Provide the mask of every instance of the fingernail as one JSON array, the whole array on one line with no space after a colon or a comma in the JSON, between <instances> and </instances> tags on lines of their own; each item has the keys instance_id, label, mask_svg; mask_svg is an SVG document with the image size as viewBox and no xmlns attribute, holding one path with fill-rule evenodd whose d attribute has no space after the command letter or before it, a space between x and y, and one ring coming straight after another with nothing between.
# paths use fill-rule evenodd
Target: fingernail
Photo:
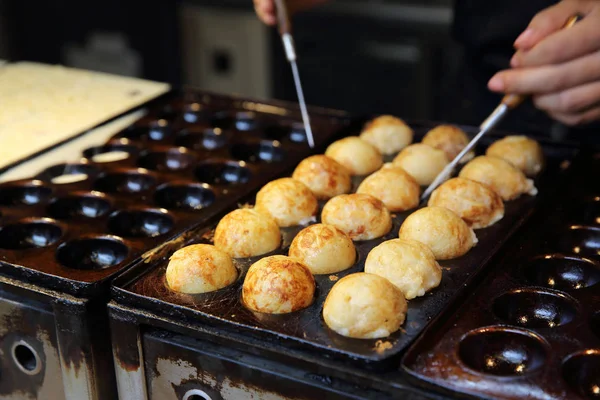
<instances>
[{"instance_id":1,"label":"fingernail","mask_svg":"<svg viewBox=\"0 0 600 400\"><path fill-rule=\"evenodd\" d=\"M524 32L522 32L520 36L515 40L514 44L518 46L519 45L530 38L533 34L533 30L531 28L527 28Z\"/></svg>"},{"instance_id":2,"label":"fingernail","mask_svg":"<svg viewBox=\"0 0 600 400\"><path fill-rule=\"evenodd\" d=\"M519 60L520 57L516 54L511 58L510 63L511 67L515 68L519 66L520 61Z\"/></svg>"},{"instance_id":3,"label":"fingernail","mask_svg":"<svg viewBox=\"0 0 600 400\"><path fill-rule=\"evenodd\" d=\"M498 91L500 92L504 90L504 83L502 79L498 76L495 76L489 81L488 85L489 89L494 91Z\"/></svg>"}]
</instances>

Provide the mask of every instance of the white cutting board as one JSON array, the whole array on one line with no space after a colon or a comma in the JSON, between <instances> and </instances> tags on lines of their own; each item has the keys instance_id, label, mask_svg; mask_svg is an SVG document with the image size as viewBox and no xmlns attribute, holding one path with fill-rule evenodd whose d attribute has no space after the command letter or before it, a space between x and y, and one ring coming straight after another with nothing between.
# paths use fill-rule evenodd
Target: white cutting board
<instances>
[{"instance_id":1,"label":"white cutting board","mask_svg":"<svg viewBox=\"0 0 600 400\"><path fill-rule=\"evenodd\" d=\"M142 104L166 92L171 88L168 84L58 66L26 62L4 64L0 69L0 169L58 143L68 139L126 111Z\"/></svg>"}]
</instances>

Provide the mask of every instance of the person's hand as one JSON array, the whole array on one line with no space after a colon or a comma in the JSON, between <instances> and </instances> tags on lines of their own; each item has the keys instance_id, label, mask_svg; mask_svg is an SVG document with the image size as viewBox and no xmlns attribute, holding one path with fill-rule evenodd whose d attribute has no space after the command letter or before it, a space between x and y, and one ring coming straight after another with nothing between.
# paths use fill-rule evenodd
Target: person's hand
<instances>
[{"instance_id":1,"label":"person's hand","mask_svg":"<svg viewBox=\"0 0 600 400\"><path fill-rule=\"evenodd\" d=\"M277 23L276 14L276 10L274 0L254 0L254 7L259 19L268 25L272 26ZM290 15L303 10L308 9L319 4L324 3L329 0L288 0L286 3Z\"/></svg>"},{"instance_id":2,"label":"person's hand","mask_svg":"<svg viewBox=\"0 0 600 400\"><path fill-rule=\"evenodd\" d=\"M564 0L559 3L537 14L528 27L515 41L516 53L511 61L512 69L499 72L488 83L489 89L496 92L533 95L534 104L555 119L568 125L578 125L600 120L600 0ZM571 28L562 29L568 19L575 15L580 15L584 17Z\"/></svg>"}]
</instances>

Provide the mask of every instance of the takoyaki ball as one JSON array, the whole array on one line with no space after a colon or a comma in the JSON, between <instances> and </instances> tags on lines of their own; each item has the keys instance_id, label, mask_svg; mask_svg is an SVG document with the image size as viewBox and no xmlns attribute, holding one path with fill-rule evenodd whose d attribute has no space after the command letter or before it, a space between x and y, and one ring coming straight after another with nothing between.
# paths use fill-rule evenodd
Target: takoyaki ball
<instances>
[{"instance_id":1,"label":"takoyaki ball","mask_svg":"<svg viewBox=\"0 0 600 400\"><path fill-rule=\"evenodd\" d=\"M383 202L390 212L395 212L409 210L419 205L420 186L414 178L401 168L393 166L391 167L385 167L365 178L358 188L356 193L362 193L372 195Z\"/></svg>"},{"instance_id":2,"label":"takoyaki ball","mask_svg":"<svg viewBox=\"0 0 600 400\"><path fill-rule=\"evenodd\" d=\"M544 165L544 157L542 149L538 142L525 136L508 136L493 143L486 151L486 155L503 159L520 170L526 175L530 177L536 176L542 169Z\"/></svg>"},{"instance_id":3,"label":"takoyaki ball","mask_svg":"<svg viewBox=\"0 0 600 400\"><path fill-rule=\"evenodd\" d=\"M352 185L350 172L346 168L330 157L323 155L315 155L307 158L300 162L293 173L292 178L301 182L309 188L318 199L327 200L337 195L350 192Z\"/></svg>"},{"instance_id":4,"label":"takoyaki ball","mask_svg":"<svg viewBox=\"0 0 600 400\"><path fill-rule=\"evenodd\" d=\"M398 152L413 142L413 131L402 119L389 115L382 115L368 122L363 129L359 137L377 148L382 155L390 155Z\"/></svg>"},{"instance_id":5,"label":"takoyaki ball","mask_svg":"<svg viewBox=\"0 0 600 400\"><path fill-rule=\"evenodd\" d=\"M301 182L291 178L282 178L270 182L261 188L256 196L255 211L272 216L280 227L286 227L299 225L303 225L316 220L315 216L318 210L318 202L315 196L306 185Z\"/></svg>"},{"instance_id":6,"label":"takoyaki ball","mask_svg":"<svg viewBox=\"0 0 600 400\"><path fill-rule=\"evenodd\" d=\"M403 149L393 161L394 165L402 168L408 173L415 178L419 185L424 186L429 185L449 163L448 159L443 151L421 143L415 143Z\"/></svg>"},{"instance_id":7,"label":"takoyaki ball","mask_svg":"<svg viewBox=\"0 0 600 400\"><path fill-rule=\"evenodd\" d=\"M433 191L427 205L448 208L459 216L470 226L474 229L484 228L492 225L504 217L504 204L501 197L489 187L481 183L464 178L456 177L445 182Z\"/></svg>"},{"instance_id":8,"label":"takoyaki ball","mask_svg":"<svg viewBox=\"0 0 600 400\"><path fill-rule=\"evenodd\" d=\"M382 201L370 195L357 193L337 196L328 201L325 205L322 212L321 217L323 223L335 226L350 237L353 241L360 241L374 239L382 236L388 233L392 226L391 216L389 212Z\"/></svg>"},{"instance_id":9,"label":"takoyaki ball","mask_svg":"<svg viewBox=\"0 0 600 400\"><path fill-rule=\"evenodd\" d=\"M262 313L277 314L290 313L308 307L313 301L315 290L315 284L314 277L306 266L292 258L280 255L263 258L255 263L249 268L243 284L242 293L242 300L244 305L251 310Z\"/></svg>"},{"instance_id":10,"label":"takoyaki ball","mask_svg":"<svg viewBox=\"0 0 600 400\"><path fill-rule=\"evenodd\" d=\"M244 258L262 255L273 251L279 247L281 242L281 234L278 226L275 220L268 215L262 214L252 209L245 208L233 211L221 219L217 226L214 236L214 245L234 258Z\"/></svg>"},{"instance_id":11,"label":"takoyaki ball","mask_svg":"<svg viewBox=\"0 0 600 400\"><path fill-rule=\"evenodd\" d=\"M323 317L326 324L330 329L343 336L360 339L371 339L384 338L397 331L405 321L407 306L406 300L401 291L388 280L378 275L365 273L356 273L348 275L337 281L328 294L323 307Z\"/></svg>"},{"instance_id":12,"label":"takoyaki ball","mask_svg":"<svg viewBox=\"0 0 600 400\"><path fill-rule=\"evenodd\" d=\"M422 140L422 143L443 151L446 155L447 159L451 161L467 146L470 141L466 133L461 129L456 126L444 124L445 125L440 125L432 129L426 134ZM465 163L474 158L474 151L470 151L460 160L461 163Z\"/></svg>"},{"instance_id":13,"label":"takoyaki ball","mask_svg":"<svg viewBox=\"0 0 600 400\"><path fill-rule=\"evenodd\" d=\"M446 208L440 207L425 207L415 212L408 216L401 226L399 233L399 238L419 241L431 249L434 255L437 260L446 260L459 257L467 253L470 249L476 245L477 239L474 232L458 215Z\"/></svg>"},{"instance_id":14,"label":"takoyaki ball","mask_svg":"<svg viewBox=\"0 0 600 400\"><path fill-rule=\"evenodd\" d=\"M169 288L177 292L189 294L196 294L205 293L221 289L231 284L236 280L238 273L234 265L231 257L226 253L211 245L203 244L189 245L175 252L171 256L166 272L166 278Z\"/></svg>"},{"instance_id":15,"label":"takoyaki ball","mask_svg":"<svg viewBox=\"0 0 600 400\"><path fill-rule=\"evenodd\" d=\"M375 171L381 167L383 163L383 159L382 155L376 147L356 136L351 136L339 140L329 145L326 150L325 155L333 159L342 165L353 175L367 175Z\"/></svg>"},{"instance_id":16,"label":"takoyaki ball","mask_svg":"<svg viewBox=\"0 0 600 400\"><path fill-rule=\"evenodd\" d=\"M521 171L503 159L487 156L478 156L463 167L459 174L460 177L479 182L488 186L502 197L503 201L507 201L515 199L526 193L533 196L537 195L537 190L532 180L527 178Z\"/></svg>"},{"instance_id":17,"label":"takoyaki ball","mask_svg":"<svg viewBox=\"0 0 600 400\"><path fill-rule=\"evenodd\" d=\"M323 224L315 224L301 230L292 241L289 251L289 256L307 266L313 274L331 274L339 272L349 268L353 265L356 259L356 252L354 244L350 238L343 232L334 226Z\"/></svg>"},{"instance_id":18,"label":"takoyaki ball","mask_svg":"<svg viewBox=\"0 0 600 400\"><path fill-rule=\"evenodd\" d=\"M432 251L425 245L415 240L393 239L382 243L370 251L365 262L364 272L378 275L389 280L394 285L401 290L407 300L423 295L440 284L442 276L442 271Z\"/></svg>"}]
</instances>

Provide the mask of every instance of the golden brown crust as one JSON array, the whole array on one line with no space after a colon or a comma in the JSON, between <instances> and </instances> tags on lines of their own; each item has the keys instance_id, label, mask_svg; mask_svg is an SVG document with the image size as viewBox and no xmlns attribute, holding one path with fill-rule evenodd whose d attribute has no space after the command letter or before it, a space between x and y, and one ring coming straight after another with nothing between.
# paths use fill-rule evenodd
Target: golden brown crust
<instances>
[{"instance_id":1,"label":"golden brown crust","mask_svg":"<svg viewBox=\"0 0 600 400\"><path fill-rule=\"evenodd\" d=\"M459 216L470 226L474 229L484 228L492 225L501 219L504 215L504 204L501 197L489 187L481 183L458 177L449 180L440 185L432 194L429 200L428 205L448 208Z\"/></svg>"},{"instance_id":2,"label":"golden brown crust","mask_svg":"<svg viewBox=\"0 0 600 400\"><path fill-rule=\"evenodd\" d=\"M281 242L281 234L278 226L275 220L270 216L259 213L255 210L247 208L235 210L223 217L217 226L214 236L214 242L215 246L235 258L244 258L256 256L268 253L278 248Z\"/></svg>"},{"instance_id":3,"label":"golden brown crust","mask_svg":"<svg viewBox=\"0 0 600 400\"><path fill-rule=\"evenodd\" d=\"M375 197L367 194L358 193L337 196L328 201L324 206L321 217L323 223L335 226L355 241L368 240L380 237L384 235L390 231L392 224L391 215L383 203Z\"/></svg>"},{"instance_id":4,"label":"golden brown crust","mask_svg":"<svg viewBox=\"0 0 600 400\"><path fill-rule=\"evenodd\" d=\"M430 184L446 166L449 162L444 152L422 143L415 143L402 150L393 160L393 165L403 169L412 176L422 187Z\"/></svg>"},{"instance_id":5,"label":"golden brown crust","mask_svg":"<svg viewBox=\"0 0 600 400\"><path fill-rule=\"evenodd\" d=\"M285 256L277 255L264 258L253 264L248 271L242 288L242 300L245 306L254 311L263 313L278 314L294 312L307 307L313 302L315 287L314 277L306 266L291 258Z\"/></svg>"},{"instance_id":6,"label":"golden brown crust","mask_svg":"<svg viewBox=\"0 0 600 400\"><path fill-rule=\"evenodd\" d=\"M365 262L365 272L381 276L387 279L404 293L405 298L409 300L423 295L440 284L442 276L442 271L432 251L425 245L414 240L394 239L382 243L370 251Z\"/></svg>"},{"instance_id":7,"label":"golden brown crust","mask_svg":"<svg viewBox=\"0 0 600 400\"><path fill-rule=\"evenodd\" d=\"M315 220L314 218L318 211L318 202L316 198L309 188L301 182L291 178L282 178L270 182L261 188L256 196L255 211L271 216L277 223L281 227L287 227L305 224Z\"/></svg>"},{"instance_id":8,"label":"golden brown crust","mask_svg":"<svg viewBox=\"0 0 600 400\"><path fill-rule=\"evenodd\" d=\"M526 176L533 177L537 175L542 169L545 163L543 151L539 143L532 139L525 136L520 136L515 135L508 136L493 143L486 151L486 155L503 159L523 172Z\"/></svg>"},{"instance_id":9,"label":"golden brown crust","mask_svg":"<svg viewBox=\"0 0 600 400\"><path fill-rule=\"evenodd\" d=\"M417 207L419 203L420 187L415 179L400 167L391 166L383 168L364 179L357 189L357 193L369 194L383 202L390 212L395 212L408 210Z\"/></svg>"},{"instance_id":10,"label":"golden brown crust","mask_svg":"<svg viewBox=\"0 0 600 400\"><path fill-rule=\"evenodd\" d=\"M205 293L224 288L234 282L237 277L237 271L230 256L226 253L211 245L203 244L198 244L185 247L173 253L168 264L166 272L166 278L169 288L174 291L183 293L192 294Z\"/></svg>"},{"instance_id":11,"label":"golden brown crust","mask_svg":"<svg viewBox=\"0 0 600 400\"><path fill-rule=\"evenodd\" d=\"M297 260L307 266L313 274L331 274L339 272L350 267L354 264L356 257L356 249L351 239L343 232L334 226L323 224L314 224L302 230L294 239L291 244L289 251L289 257Z\"/></svg>"},{"instance_id":12,"label":"golden brown crust","mask_svg":"<svg viewBox=\"0 0 600 400\"><path fill-rule=\"evenodd\" d=\"M431 129L423 138L422 143L443 151L446 155L447 159L451 161L466 147L470 140L464 131L458 127L453 125L443 124ZM474 156L474 152L470 151L462 158L461 162L464 163L470 161Z\"/></svg>"},{"instance_id":13,"label":"golden brown crust","mask_svg":"<svg viewBox=\"0 0 600 400\"><path fill-rule=\"evenodd\" d=\"M528 179L521 171L502 159L488 156L479 156L474 159L465 165L459 173L459 177L468 179L479 182L489 187L501 196L504 201L516 199L525 193L532 195L536 195L537 191L532 180Z\"/></svg>"},{"instance_id":14,"label":"golden brown crust","mask_svg":"<svg viewBox=\"0 0 600 400\"><path fill-rule=\"evenodd\" d=\"M407 146L412 143L414 134L412 129L401 119L390 115L382 115L368 122L364 127L359 137L377 148L381 154L388 155L395 154Z\"/></svg>"},{"instance_id":15,"label":"golden brown crust","mask_svg":"<svg viewBox=\"0 0 600 400\"><path fill-rule=\"evenodd\" d=\"M472 229L457 215L453 212L446 208L440 207L427 207L420 209L408 216L401 226L399 233L399 238L419 241L431 249L437 260L445 260L459 257L467 253L477 242L476 236Z\"/></svg>"},{"instance_id":16,"label":"golden brown crust","mask_svg":"<svg viewBox=\"0 0 600 400\"><path fill-rule=\"evenodd\" d=\"M324 155L314 155L303 160L296 168L293 173L292 177L306 185L318 199L327 200L337 195L342 194L349 193L351 189L351 174L347 169L336 161L329 157Z\"/></svg>"},{"instance_id":17,"label":"golden brown crust","mask_svg":"<svg viewBox=\"0 0 600 400\"><path fill-rule=\"evenodd\" d=\"M381 167L383 163L383 158L378 149L369 143L355 136L351 136L339 140L331 144L326 150L325 155L333 159L342 165L353 175L367 175L375 171Z\"/></svg>"},{"instance_id":18,"label":"golden brown crust","mask_svg":"<svg viewBox=\"0 0 600 400\"><path fill-rule=\"evenodd\" d=\"M362 273L356 273L345 276L334 284L325 301L323 309L323 317L327 326L334 331L343 336L361 339L374 339L386 337L398 330L405 320L407 308L407 304L402 292L386 279L374 274Z\"/></svg>"}]
</instances>

